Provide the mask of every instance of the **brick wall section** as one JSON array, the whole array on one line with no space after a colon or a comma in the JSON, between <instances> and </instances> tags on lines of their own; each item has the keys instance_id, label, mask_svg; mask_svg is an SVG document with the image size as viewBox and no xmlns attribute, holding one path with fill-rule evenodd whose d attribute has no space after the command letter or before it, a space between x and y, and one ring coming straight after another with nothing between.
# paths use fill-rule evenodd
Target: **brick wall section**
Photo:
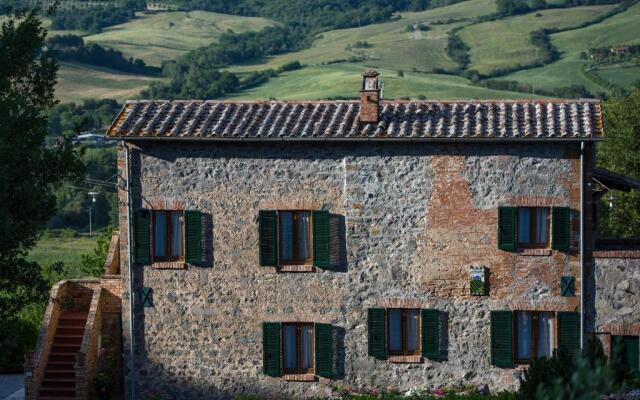
<instances>
[{"instance_id":1,"label":"brick wall section","mask_svg":"<svg viewBox=\"0 0 640 400\"><path fill-rule=\"evenodd\" d=\"M186 208L200 210L214 222L209 243L214 259L213 268L158 269L134 264L134 293L144 286L153 288L154 308L135 307L137 394L142 397L152 392L179 398L231 398L243 392L276 398L298 398L330 395L332 384L373 389L428 387L463 384L489 385L492 390L517 387L519 371L493 368L489 359L489 311L499 309L578 310L580 288L578 255L580 198L578 145L542 144L439 144L363 143L265 144L187 144L142 142L134 147L130 159L133 209L145 206L145 199L183 199ZM342 223L345 237L335 251L344 253L345 265L335 271L317 270L311 273L278 273L275 268L258 266L257 214L260 209L296 207L299 203L326 209ZM337 381L287 382L262 375L262 321L289 321L330 322L343 333L337 362L342 368ZM366 309L383 304L409 304L442 310L446 323L442 328L447 339L442 351L443 361L406 364L376 360L367 356ZM539 255L497 250L497 208L502 205L518 206L522 203L572 207L573 213L572 249L569 255L550 250ZM129 350L128 241L121 240L124 349ZM469 268L475 266L488 268L489 296L477 297L469 295ZM577 297L560 297L560 276L576 276ZM120 237L127 238L127 194L120 184ZM126 176L124 148L119 149L120 176Z\"/></svg>"},{"instance_id":2,"label":"brick wall section","mask_svg":"<svg viewBox=\"0 0 640 400\"><path fill-rule=\"evenodd\" d=\"M103 295L104 291L101 286L96 286L93 290L89 311L85 327L84 335L79 353L77 355L77 359L75 367L76 375L76 400L82 400L94 397L93 388L93 379L97 365L99 351L102 331L102 309L104 300Z\"/></svg>"},{"instance_id":3,"label":"brick wall section","mask_svg":"<svg viewBox=\"0 0 640 400\"><path fill-rule=\"evenodd\" d=\"M109 275L120 275L120 252L119 233L118 231L114 231L111 238L107 255L105 262L104 274Z\"/></svg>"},{"instance_id":4,"label":"brick wall section","mask_svg":"<svg viewBox=\"0 0 640 400\"><path fill-rule=\"evenodd\" d=\"M25 365L25 400L35 400L41 384L50 350L57 327L59 318L62 310L59 300L67 296L67 292L69 284L69 281L61 281L53 286L50 293L50 301L47 307L41 327L35 350L27 354Z\"/></svg>"}]
</instances>

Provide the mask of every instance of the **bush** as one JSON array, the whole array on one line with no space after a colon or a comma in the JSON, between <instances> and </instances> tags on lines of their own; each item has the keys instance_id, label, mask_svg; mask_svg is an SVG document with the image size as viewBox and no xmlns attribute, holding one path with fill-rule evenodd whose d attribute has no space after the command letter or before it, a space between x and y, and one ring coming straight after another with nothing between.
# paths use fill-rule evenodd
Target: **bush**
<instances>
[{"instance_id":1,"label":"bush","mask_svg":"<svg viewBox=\"0 0 640 400\"><path fill-rule=\"evenodd\" d=\"M104 271L104 266L109 247L113 229L110 227L101 233L96 242L96 245L94 250L94 254L82 254L81 257L82 266L81 268L83 273L93 277L101 277Z\"/></svg>"},{"instance_id":2,"label":"bush","mask_svg":"<svg viewBox=\"0 0 640 400\"><path fill-rule=\"evenodd\" d=\"M9 318L4 320L0 320L0 349L0 374L19 373L24 372L24 368L25 354L35 349L36 344L45 307L44 303L40 304L33 304L25 307L16 318Z\"/></svg>"}]
</instances>

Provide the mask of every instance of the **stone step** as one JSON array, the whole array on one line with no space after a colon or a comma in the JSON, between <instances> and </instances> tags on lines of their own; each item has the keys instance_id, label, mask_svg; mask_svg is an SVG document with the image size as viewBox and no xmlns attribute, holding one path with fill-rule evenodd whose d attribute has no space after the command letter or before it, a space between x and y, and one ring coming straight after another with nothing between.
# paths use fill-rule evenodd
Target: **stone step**
<instances>
[{"instance_id":1,"label":"stone step","mask_svg":"<svg viewBox=\"0 0 640 400\"><path fill-rule=\"evenodd\" d=\"M49 370L45 371L44 380L50 379L56 380L59 379L75 379L75 372L72 368L67 370Z\"/></svg>"},{"instance_id":2,"label":"stone step","mask_svg":"<svg viewBox=\"0 0 640 400\"><path fill-rule=\"evenodd\" d=\"M75 379L44 379L42 383L41 389L71 389L75 390Z\"/></svg>"},{"instance_id":3,"label":"stone step","mask_svg":"<svg viewBox=\"0 0 640 400\"><path fill-rule=\"evenodd\" d=\"M51 349L50 354L66 354L70 353L74 354L79 351L81 346L79 345L73 344L54 344Z\"/></svg>"}]
</instances>

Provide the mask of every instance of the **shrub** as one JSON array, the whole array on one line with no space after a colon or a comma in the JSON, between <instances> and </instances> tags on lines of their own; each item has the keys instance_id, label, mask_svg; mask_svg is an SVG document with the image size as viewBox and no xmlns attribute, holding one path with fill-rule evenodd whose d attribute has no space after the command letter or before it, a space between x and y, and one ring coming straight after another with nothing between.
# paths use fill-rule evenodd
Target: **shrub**
<instances>
[{"instance_id":1,"label":"shrub","mask_svg":"<svg viewBox=\"0 0 640 400\"><path fill-rule=\"evenodd\" d=\"M102 348L99 353L97 370L93 379L93 383L96 394L99 399L111 399L120 385L120 371L118 367L118 360L117 351L110 349Z\"/></svg>"},{"instance_id":2,"label":"shrub","mask_svg":"<svg viewBox=\"0 0 640 400\"><path fill-rule=\"evenodd\" d=\"M0 349L0 373L22 373L24 370L24 357L26 353L35 349L41 323L45 308L45 304L32 304L24 308L17 317L3 320L0 321Z\"/></svg>"}]
</instances>

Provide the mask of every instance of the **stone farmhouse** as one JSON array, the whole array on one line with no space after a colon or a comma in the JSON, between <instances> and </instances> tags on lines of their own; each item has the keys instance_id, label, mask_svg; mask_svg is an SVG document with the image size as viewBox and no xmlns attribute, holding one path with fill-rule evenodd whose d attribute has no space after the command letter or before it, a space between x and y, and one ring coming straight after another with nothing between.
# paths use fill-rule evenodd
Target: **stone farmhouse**
<instances>
[{"instance_id":1,"label":"stone farmhouse","mask_svg":"<svg viewBox=\"0 0 640 400\"><path fill-rule=\"evenodd\" d=\"M638 369L640 326L640 243L598 237L594 223L595 201L610 190L638 190L640 182L594 166L594 145L604 139L602 107L597 100L405 101L382 99L377 72L364 73L359 101L128 101L106 135L118 142L120 226L113 239L102 279L62 282L54 286L36 351L27 357L27 399L90 398L97 395L93 382L104 347L117 353L122 374L122 390L126 399L226 399L245 394L291 399L330 396L335 386L381 390L403 390L472 384L493 390L516 389L519 376L533 358L549 356L556 351L579 352L593 335L602 341L607 352L620 351L628 368Z\"/></svg>"}]
</instances>

